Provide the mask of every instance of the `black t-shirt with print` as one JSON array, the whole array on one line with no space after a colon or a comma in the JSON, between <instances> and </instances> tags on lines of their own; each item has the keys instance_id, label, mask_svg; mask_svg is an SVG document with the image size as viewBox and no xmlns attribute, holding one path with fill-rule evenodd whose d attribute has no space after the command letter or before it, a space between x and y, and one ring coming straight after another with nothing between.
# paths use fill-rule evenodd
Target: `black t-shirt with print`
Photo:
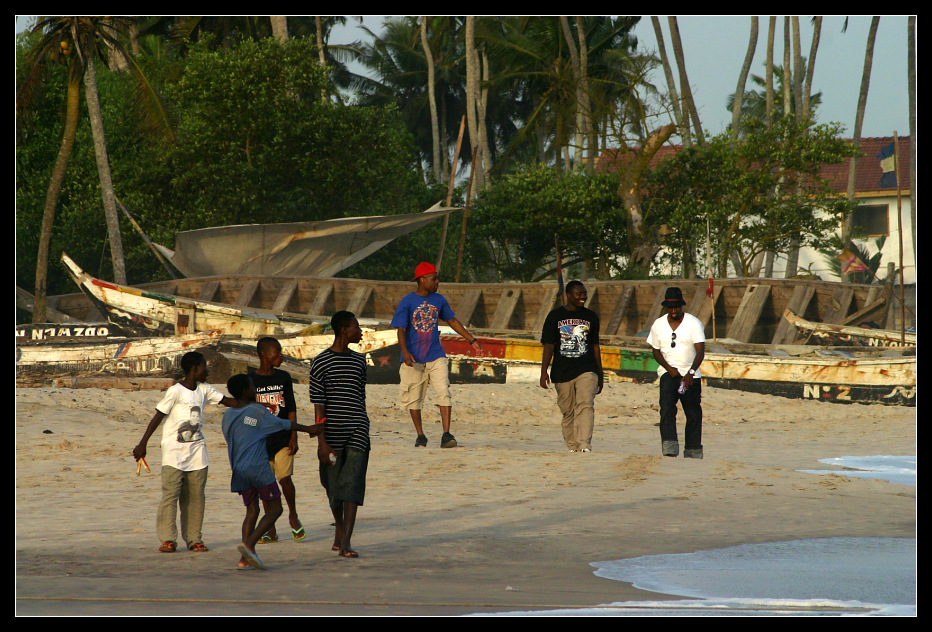
<instances>
[{"instance_id":1,"label":"black t-shirt with print","mask_svg":"<svg viewBox=\"0 0 932 632\"><path fill-rule=\"evenodd\" d=\"M555 383L568 382L587 372L598 372L598 365L594 355L593 346L599 344L600 322L598 316L593 310L583 307L573 311L561 306L550 312L545 322L541 337L541 344L554 344L554 352L550 372L550 380Z\"/></svg>"},{"instance_id":2,"label":"black t-shirt with print","mask_svg":"<svg viewBox=\"0 0 932 632\"><path fill-rule=\"evenodd\" d=\"M288 372L275 368L272 375L266 376L253 372L249 373L256 391L256 401L260 403L271 403L275 407L272 412L281 418L288 419L288 412L296 412L296 406L294 397L292 380ZM292 431L284 430L275 433L267 437L266 443L270 460L284 447L288 447Z\"/></svg>"}]
</instances>

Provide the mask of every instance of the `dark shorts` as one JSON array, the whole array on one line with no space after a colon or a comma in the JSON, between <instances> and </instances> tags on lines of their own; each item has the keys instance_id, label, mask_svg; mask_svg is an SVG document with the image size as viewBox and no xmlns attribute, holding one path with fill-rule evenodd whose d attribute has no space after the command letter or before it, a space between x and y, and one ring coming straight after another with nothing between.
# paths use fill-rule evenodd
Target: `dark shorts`
<instances>
[{"instance_id":1,"label":"dark shorts","mask_svg":"<svg viewBox=\"0 0 932 632\"><path fill-rule=\"evenodd\" d=\"M336 506L343 502L350 502L360 505L364 502L367 471L369 452L350 448L340 450L334 450L337 455L337 462L333 465L320 464L320 482L327 492L331 506Z\"/></svg>"},{"instance_id":2,"label":"dark shorts","mask_svg":"<svg viewBox=\"0 0 932 632\"><path fill-rule=\"evenodd\" d=\"M280 498L282 494L277 482L275 482L260 488L252 488L238 493L242 496L244 506L249 506L257 497L264 501L271 501Z\"/></svg>"}]
</instances>

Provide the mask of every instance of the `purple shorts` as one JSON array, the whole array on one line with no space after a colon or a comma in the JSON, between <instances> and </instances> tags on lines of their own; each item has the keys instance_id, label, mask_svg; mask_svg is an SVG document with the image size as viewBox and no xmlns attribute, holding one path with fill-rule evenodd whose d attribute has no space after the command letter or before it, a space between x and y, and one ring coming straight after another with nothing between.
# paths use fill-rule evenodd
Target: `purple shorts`
<instances>
[{"instance_id":1,"label":"purple shorts","mask_svg":"<svg viewBox=\"0 0 932 632\"><path fill-rule=\"evenodd\" d=\"M257 497L264 501L271 501L279 498L283 495L276 481L266 486L259 488L251 488L247 490L239 492L243 499L244 506L249 506Z\"/></svg>"}]
</instances>

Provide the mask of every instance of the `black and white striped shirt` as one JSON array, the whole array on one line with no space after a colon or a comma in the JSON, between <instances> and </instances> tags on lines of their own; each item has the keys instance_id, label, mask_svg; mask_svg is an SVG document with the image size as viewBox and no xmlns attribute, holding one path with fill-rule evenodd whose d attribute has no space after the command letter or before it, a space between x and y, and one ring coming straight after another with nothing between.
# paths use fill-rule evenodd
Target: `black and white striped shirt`
<instances>
[{"instance_id":1,"label":"black and white striped shirt","mask_svg":"<svg viewBox=\"0 0 932 632\"><path fill-rule=\"evenodd\" d=\"M366 364L363 354L350 350L344 353L338 353L327 348L315 358L310 369L310 397L312 404L324 405L326 419L324 435L326 441L334 450L349 447L365 451L370 450L369 421L366 410Z\"/></svg>"}]
</instances>

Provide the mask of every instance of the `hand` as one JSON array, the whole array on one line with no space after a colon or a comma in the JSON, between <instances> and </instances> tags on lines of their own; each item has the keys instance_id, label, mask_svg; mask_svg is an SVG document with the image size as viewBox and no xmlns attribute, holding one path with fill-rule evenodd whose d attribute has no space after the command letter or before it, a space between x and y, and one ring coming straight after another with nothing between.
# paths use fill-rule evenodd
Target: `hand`
<instances>
[{"instance_id":1,"label":"hand","mask_svg":"<svg viewBox=\"0 0 932 632\"><path fill-rule=\"evenodd\" d=\"M674 378L681 377L681 375L678 370L674 367L669 367L671 368L667 371L669 375Z\"/></svg>"},{"instance_id":2,"label":"hand","mask_svg":"<svg viewBox=\"0 0 932 632\"><path fill-rule=\"evenodd\" d=\"M682 381L686 388L689 389L692 385L694 377L692 374L688 374L684 376Z\"/></svg>"},{"instance_id":3,"label":"hand","mask_svg":"<svg viewBox=\"0 0 932 632\"><path fill-rule=\"evenodd\" d=\"M480 356L485 354L485 351L483 346L481 342L477 338L473 340L475 340L475 344L470 345L478 350L478 353Z\"/></svg>"},{"instance_id":4,"label":"hand","mask_svg":"<svg viewBox=\"0 0 932 632\"><path fill-rule=\"evenodd\" d=\"M298 444L297 437L294 433L289 441L289 455L293 455L297 453L299 449Z\"/></svg>"},{"instance_id":5,"label":"hand","mask_svg":"<svg viewBox=\"0 0 932 632\"><path fill-rule=\"evenodd\" d=\"M601 394L604 384L604 379L603 375L600 374L598 377L598 387L596 395L597 394Z\"/></svg>"},{"instance_id":6,"label":"hand","mask_svg":"<svg viewBox=\"0 0 932 632\"><path fill-rule=\"evenodd\" d=\"M335 460L336 457L335 452L322 439L318 446L318 458L321 463L325 465L332 465L334 461L330 459L332 454Z\"/></svg>"},{"instance_id":7,"label":"hand","mask_svg":"<svg viewBox=\"0 0 932 632\"><path fill-rule=\"evenodd\" d=\"M549 389L549 378L548 374L543 370L540 377L540 386L545 389Z\"/></svg>"},{"instance_id":8,"label":"hand","mask_svg":"<svg viewBox=\"0 0 932 632\"><path fill-rule=\"evenodd\" d=\"M137 461L144 458L147 454L146 446L143 444L138 444L132 451L134 459Z\"/></svg>"}]
</instances>

